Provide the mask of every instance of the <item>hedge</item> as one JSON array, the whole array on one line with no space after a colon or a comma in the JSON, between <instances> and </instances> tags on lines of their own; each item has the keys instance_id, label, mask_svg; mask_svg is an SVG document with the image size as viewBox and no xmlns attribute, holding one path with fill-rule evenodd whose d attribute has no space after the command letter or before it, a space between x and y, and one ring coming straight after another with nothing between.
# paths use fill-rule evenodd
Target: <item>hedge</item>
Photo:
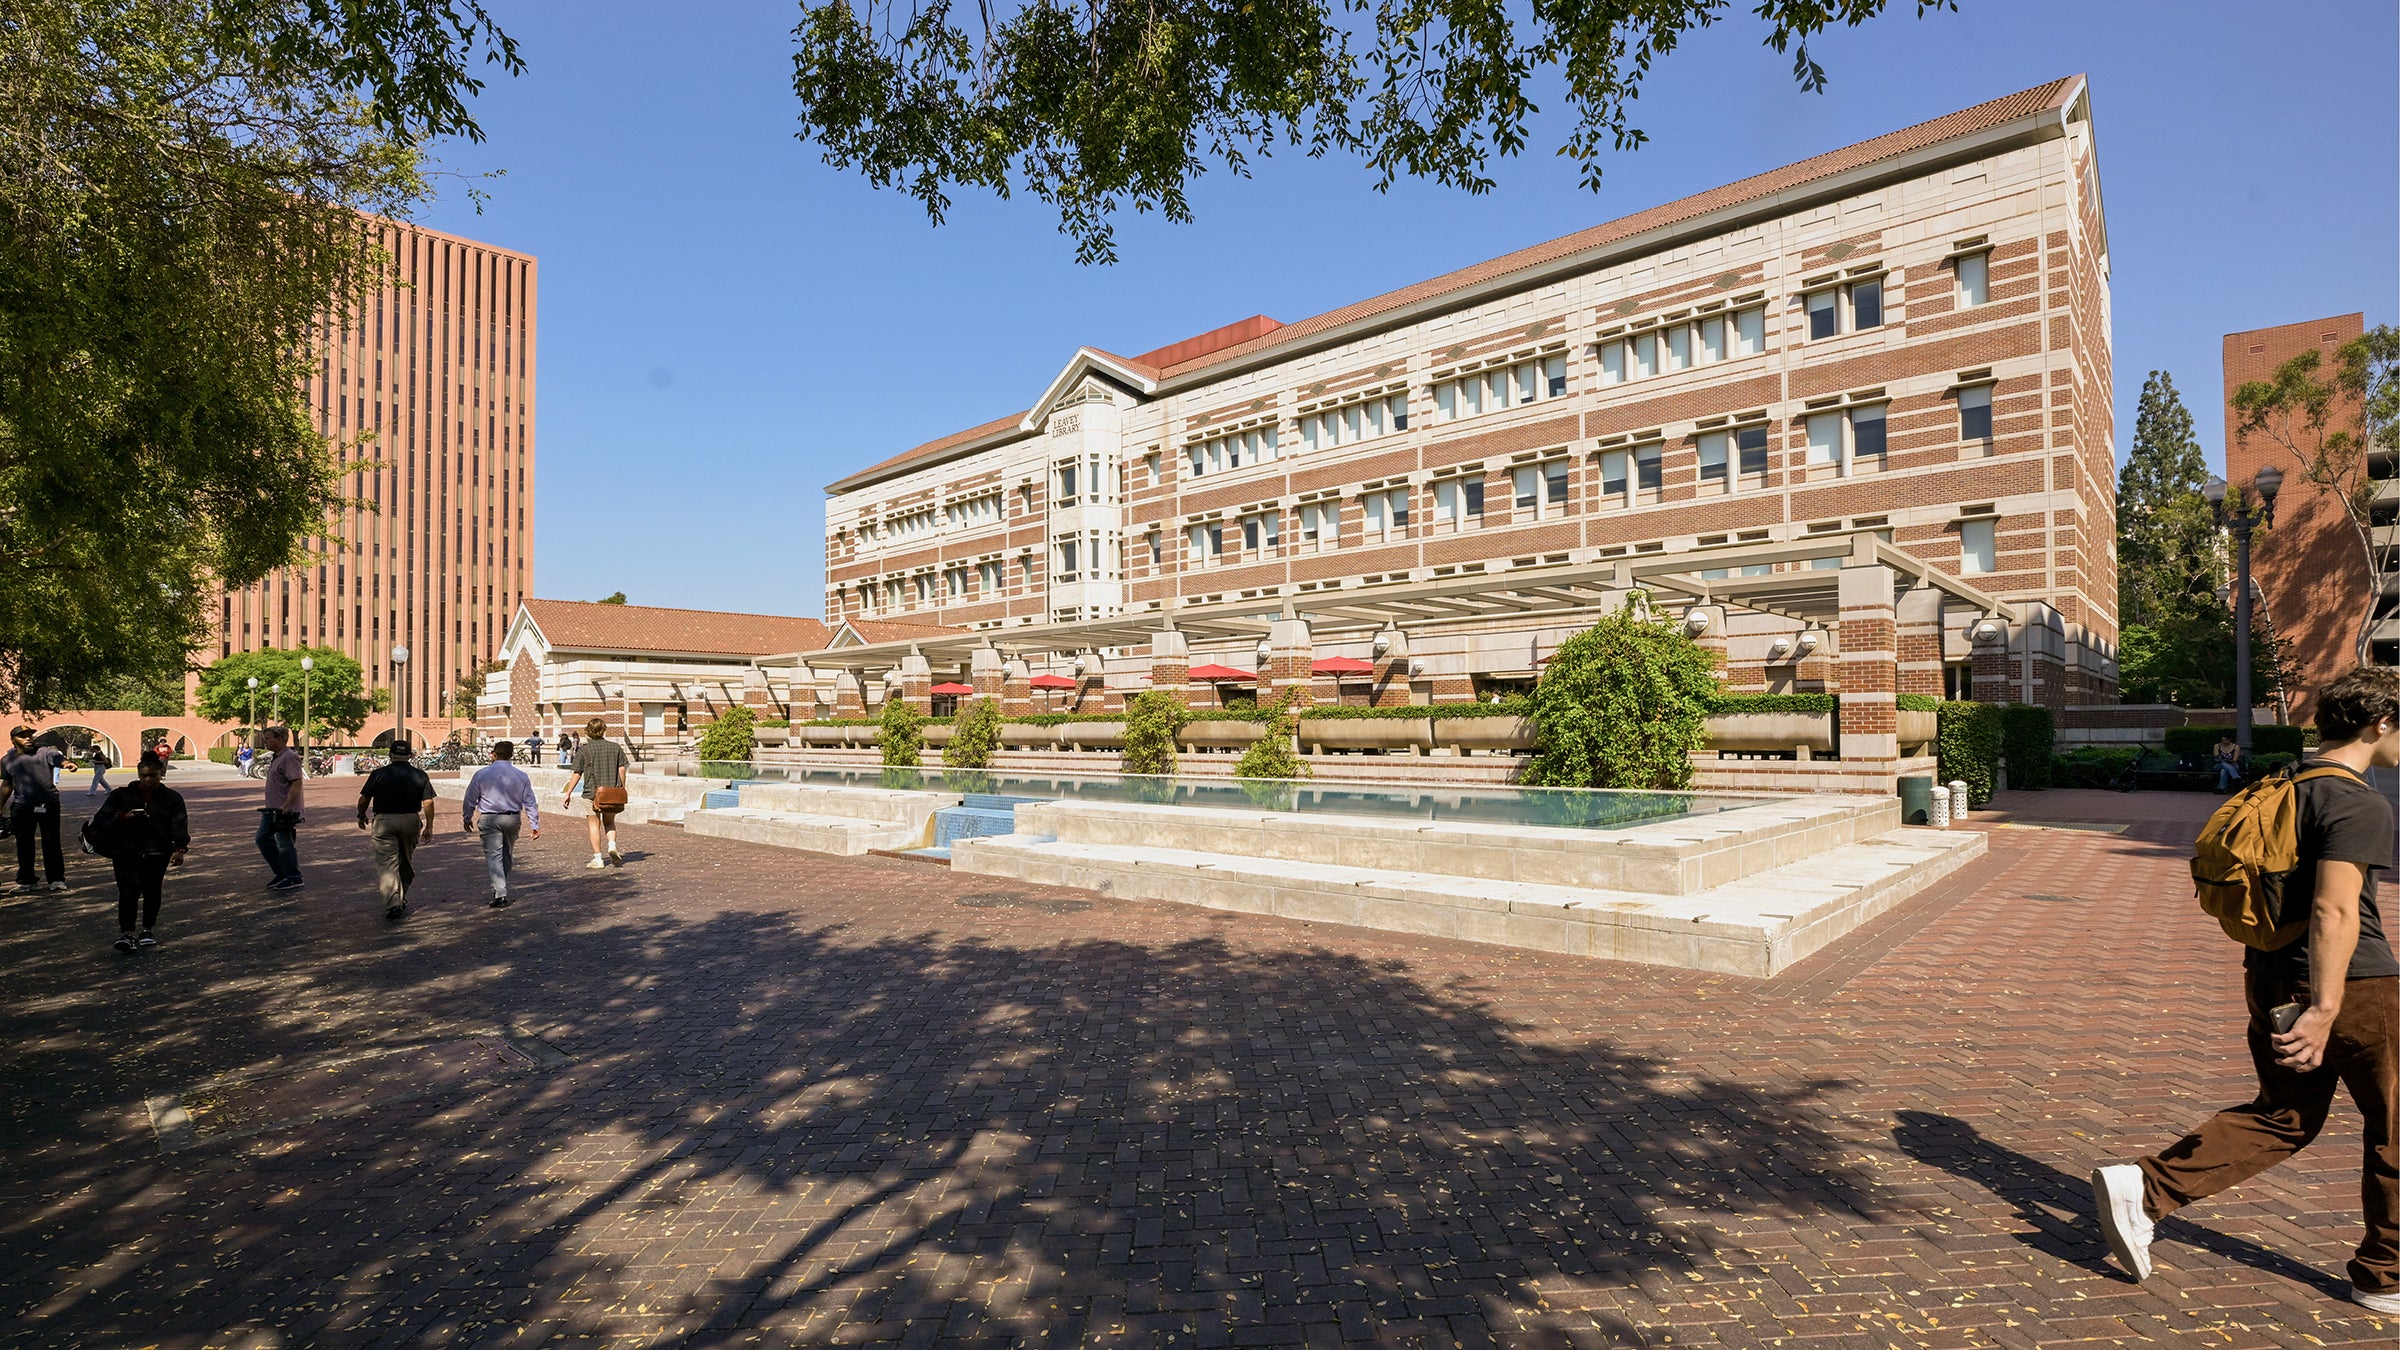
<instances>
[{"instance_id":1,"label":"hedge","mask_svg":"<svg viewBox=\"0 0 2400 1350\"><path fill-rule=\"evenodd\" d=\"M1493 717L1523 717L1526 711L1521 696L1514 696L1499 703L1460 703L1374 707L1325 705L1298 710L1302 720L1341 720L1383 718L1439 719ZM1120 724L1128 720L1125 711L1029 714L1002 718L1002 726L1054 727L1074 723ZM1184 722L1228 721L1265 722L1272 711L1246 708L1227 709L1209 708L1185 710ZM838 718L813 720L792 724L797 727L880 727L878 718ZM924 726L953 725L955 718L926 718ZM1830 709L1832 696L1799 696L1826 699Z\"/></svg>"},{"instance_id":2,"label":"hedge","mask_svg":"<svg viewBox=\"0 0 2400 1350\"><path fill-rule=\"evenodd\" d=\"M2053 781L2055 785L2070 788L2102 788L2110 786L2137 763L2142 752L2136 747L2094 747L2083 747L2056 755L2053 762Z\"/></svg>"},{"instance_id":3,"label":"hedge","mask_svg":"<svg viewBox=\"0 0 2400 1350\"><path fill-rule=\"evenodd\" d=\"M2052 763L2055 752L2055 725L2049 709L2040 705L2008 704L2001 707L2001 733L2009 786L2017 790L2042 790L2051 787Z\"/></svg>"},{"instance_id":4,"label":"hedge","mask_svg":"<svg viewBox=\"0 0 2400 1350\"><path fill-rule=\"evenodd\" d=\"M1838 711L1838 699L1832 694L1813 693L1809 694L1717 694L1705 701L1708 715L1734 715L1758 713L1833 713Z\"/></svg>"},{"instance_id":5,"label":"hedge","mask_svg":"<svg viewBox=\"0 0 2400 1350\"><path fill-rule=\"evenodd\" d=\"M2182 760L2205 767L2213 760L2215 744L2220 735L2231 735L2231 726L2185 726L2168 728L2164 731L2164 748ZM2277 724L2253 726L2253 756L2267 754L2286 754L2297 758L2302 755L2307 741L2304 728Z\"/></svg>"},{"instance_id":6,"label":"hedge","mask_svg":"<svg viewBox=\"0 0 2400 1350\"><path fill-rule=\"evenodd\" d=\"M1945 701L1938 706L1937 751L1941 780L1966 782L1972 805L1987 804L1993 794L2002 742L2002 724L1999 705L1967 701Z\"/></svg>"},{"instance_id":7,"label":"hedge","mask_svg":"<svg viewBox=\"0 0 2400 1350\"><path fill-rule=\"evenodd\" d=\"M207 750L207 757L211 762L229 765L236 763L237 747L212 747Z\"/></svg>"},{"instance_id":8,"label":"hedge","mask_svg":"<svg viewBox=\"0 0 2400 1350\"><path fill-rule=\"evenodd\" d=\"M1927 695L1902 693L1895 696L1898 711L1911 712L1938 713L1942 703L1941 699Z\"/></svg>"}]
</instances>

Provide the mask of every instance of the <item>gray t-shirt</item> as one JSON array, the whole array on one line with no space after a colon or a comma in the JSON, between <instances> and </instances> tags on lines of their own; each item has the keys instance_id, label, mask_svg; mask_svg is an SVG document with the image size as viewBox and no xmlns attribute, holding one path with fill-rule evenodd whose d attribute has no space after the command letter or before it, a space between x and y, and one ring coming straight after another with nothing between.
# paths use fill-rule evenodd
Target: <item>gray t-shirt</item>
<instances>
[{"instance_id":1,"label":"gray t-shirt","mask_svg":"<svg viewBox=\"0 0 2400 1350\"><path fill-rule=\"evenodd\" d=\"M620 747L604 738L592 738L584 741L576 748L572 768L581 778L581 794L588 798L596 789L622 787L625 755Z\"/></svg>"},{"instance_id":2,"label":"gray t-shirt","mask_svg":"<svg viewBox=\"0 0 2400 1350\"><path fill-rule=\"evenodd\" d=\"M20 803L40 803L54 800L56 796L55 775L64 758L63 752L57 748L44 746L30 752L12 751L0 762L0 773L4 773L13 790L14 800Z\"/></svg>"}]
</instances>

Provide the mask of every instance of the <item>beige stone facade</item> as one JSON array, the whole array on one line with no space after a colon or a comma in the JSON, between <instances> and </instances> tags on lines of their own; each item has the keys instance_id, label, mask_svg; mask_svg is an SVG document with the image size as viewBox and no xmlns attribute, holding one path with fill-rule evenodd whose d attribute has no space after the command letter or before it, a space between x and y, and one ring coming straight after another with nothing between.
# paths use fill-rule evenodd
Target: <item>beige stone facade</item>
<instances>
[{"instance_id":1,"label":"beige stone facade","mask_svg":"<svg viewBox=\"0 0 2400 1350\"><path fill-rule=\"evenodd\" d=\"M2009 603L2016 618L1981 653L1984 695L2066 705L2114 698L2116 637L2107 243L2087 87L2075 76L1294 324L1259 317L1133 358L1084 347L1028 410L903 453L832 484L826 525L827 620L903 620L984 630L1005 650L1010 629L1280 596L1295 617L1377 587L1844 534L1871 533ZM1461 697L1527 681L1573 623L1479 618L1409 624L1400 648L1318 642L1312 653L1370 660L1403 697ZM1968 689L1984 616L1939 608L1928 622L1885 595L1860 601L1883 616L1872 650L1897 652L1903 691ZM1722 625L1733 682L1754 689L1840 689L1837 651L1793 643L1795 623L1746 612ZM1221 661L1278 679L1272 643L1209 651L1196 640L1173 661ZM1089 654L1114 688L1148 681L1153 653L1117 647Z\"/></svg>"}]
</instances>

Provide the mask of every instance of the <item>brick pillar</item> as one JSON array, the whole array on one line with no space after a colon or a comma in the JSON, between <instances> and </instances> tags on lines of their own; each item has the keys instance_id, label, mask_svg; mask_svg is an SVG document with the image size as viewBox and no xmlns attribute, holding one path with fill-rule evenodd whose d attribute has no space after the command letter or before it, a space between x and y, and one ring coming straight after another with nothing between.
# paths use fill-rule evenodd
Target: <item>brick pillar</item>
<instances>
[{"instance_id":1,"label":"brick pillar","mask_svg":"<svg viewBox=\"0 0 2400 1350\"><path fill-rule=\"evenodd\" d=\"M1978 702L2005 703L2013 701L2012 686L2016 673L2015 662L2011 655L2008 625L1999 618L1981 620L1971 629L1973 698ZM1984 635L1987 627L1991 630L1991 636Z\"/></svg>"},{"instance_id":2,"label":"brick pillar","mask_svg":"<svg viewBox=\"0 0 2400 1350\"><path fill-rule=\"evenodd\" d=\"M1894 574L1886 564L1844 566L1839 575L1840 709L1841 754L1845 763L1891 775L1896 780L1898 753L1896 694L1898 683Z\"/></svg>"},{"instance_id":3,"label":"brick pillar","mask_svg":"<svg viewBox=\"0 0 2400 1350\"><path fill-rule=\"evenodd\" d=\"M899 664L900 694L919 714L929 716L931 711L930 687L933 683L929 663L921 654L913 650Z\"/></svg>"},{"instance_id":4,"label":"brick pillar","mask_svg":"<svg viewBox=\"0 0 2400 1350\"><path fill-rule=\"evenodd\" d=\"M1011 659L1004 663L1001 673L1001 707L1003 715L1009 717L1029 715L1035 711L1029 684L1029 668L1023 659Z\"/></svg>"},{"instance_id":5,"label":"brick pillar","mask_svg":"<svg viewBox=\"0 0 2400 1350\"><path fill-rule=\"evenodd\" d=\"M1189 706L1191 698L1187 682L1189 665L1188 646L1184 635L1170 627L1154 635L1151 641L1151 689L1171 693L1179 702ZM1079 697L1085 692L1079 688Z\"/></svg>"},{"instance_id":6,"label":"brick pillar","mask_svg":"<svg viewBox=\"0 0 2400 1350\"><path fill-rule=\"evenodd\" d=\"M1273 622L1270 637L1270 656L1266 669L1260 671L1264 684L1260 692L1262 706L1280 698L1286 690L1297 690L1297 706L1308 706L1315 701L1311 669L1314 659L1312 636L1307 621L1287 615Z\"/></svg>"},{"instance_id":7,"label":"brick pillar","mask_svg":"<svg viewBox=\"0 0 2400 1350\"><path fill-rule=\"evenodd\" d=\"M975 649L970 653L969 681L976 691L975 697L1002 700L1005 695L1004 661L998 650L988 646Z\"/></svg>"},{"instance_id":8,"label":"brick pillar","mask_svg":"<svg viewBox=\"0 0 2400 1350\"><path fill-rule=\"evenodd\" d=\"M1898 668L1898 692L1939 697L1944 695L1943 666L1943 593L1932 585L1918 584L1900 596L1896 607Z\"/></svg>"},{"instance_id":9,"label":"brick pillar","mask_svg":"<svg viewBox=\"0 0 2400 1350\"><path fill-rule=\"evenodd\" d=\"M1378 632L1375 640L1385 648L1371 657L1374 668L1370 693L1370 707L1403 706L1413 702L1408 638L1405 631L1395 627Z\"/></svg>"},{"instance_id":10,"label":"brick pillar","mask_svg":"<svg viewBox=\"0 0 2400 1350\"><path fill-rule=\"evenodd\" d=\"M837 672L834 685L833 715L837 718L859 718L865 716L866 709L862 684L857 671L844 669Z\"/></svg>"}]
</instances>

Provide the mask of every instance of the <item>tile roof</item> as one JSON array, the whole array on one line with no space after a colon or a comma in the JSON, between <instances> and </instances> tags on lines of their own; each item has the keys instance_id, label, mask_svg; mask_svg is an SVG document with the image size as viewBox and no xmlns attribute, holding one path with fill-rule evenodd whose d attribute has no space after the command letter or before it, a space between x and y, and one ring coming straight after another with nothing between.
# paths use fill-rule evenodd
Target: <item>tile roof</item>
<instances>
[{"instance_id":1,"label":"tile roof","mask_svg":"<svg viewBox=\"0 0 2400 1350\"><path fill-rule=\"evenodd\" d=\"M587 602L528 599L523 604L553 649L619 652L666 652L743 657L822 649L831 631L818 619Z\"/></svg>"},{"instance_id":2,"label":"tile roof","mask_svg":"<svg viewBox=\"0 0 2400 1350\"><path fill-rule=\"evenodd\" d=\"M1223 342L1235 330L1273 320L1258 316L1128 360L1127 365L1157 366L1162 380L1170 381L1417 303L1473 287L1653 230L1766 198L1821 180L1997 127L2034 113L2067 107L2086 79L2075 74L1646 210L1290 324L1266 328L1239 341ZM1020 413L914 447L834 483L835 491L872 479L882 473L1014 428L1025 414Z\"/></svg>"}]
</instances>

